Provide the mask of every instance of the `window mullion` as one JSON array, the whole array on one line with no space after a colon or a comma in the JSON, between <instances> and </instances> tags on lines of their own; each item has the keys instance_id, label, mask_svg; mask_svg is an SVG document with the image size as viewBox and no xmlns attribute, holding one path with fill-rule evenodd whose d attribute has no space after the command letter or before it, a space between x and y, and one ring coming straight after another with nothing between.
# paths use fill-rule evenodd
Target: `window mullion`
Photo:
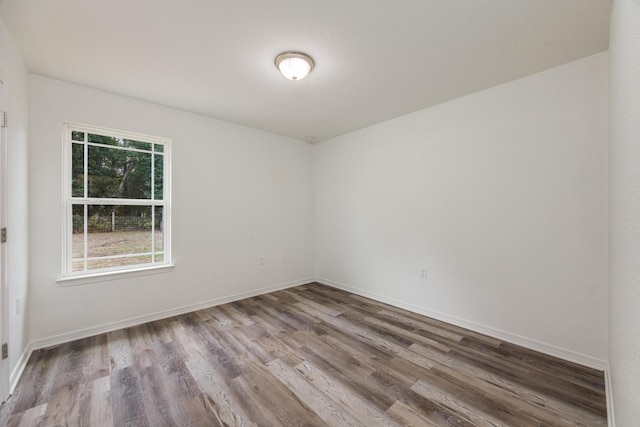
<instances>
[{"instance_id":1,"label":"window mullion","mask_svg":"<svg viewBox=\"0 0 640 427\"><path fill-rule=\"evenodd\" d=\"M83 205L83 271L87 271L88 269L88 206L85 202ZM89 152L87 143L88 141L88 133L84 132L84 137L83 176L83 192L84 198L88 198L88 152Z\"/></svg>"},{"instance_id":2,"label":"window mullion","mask_svg":"<svg viewBox=\"0 0 640 427\"><path fill-rule=\"evenodd\" d=\"M84 144L83 161L83 190L84 188L83 194L84 198L88 198L88 148L87 141L88 135L85 131L84 139L85 138Z\"/></svg>"},{"instance_id":3,"label":"window mullion","mask_svg":"<svg viewBox=\"0 0 640 427\"><path fill-rule=\"evenodd\" d=\"M84 218L83 225L83 271L88 271L88 205L85 203L83 206L83 220Z\"/></svg>"},{"instance_id":4,"label":"window mullion","mask_svg":"<svg viewBox=\"0 0 640 427\"><path fill-rule=\"evenodd\" d=\"M155 211L156 206L152 204L151 209L151 246L152 262L156 262L155 255ZM155 144L152 145L151 162L151 200L155 201Z\"/></svg>"},{"instance_id":5,"label":"window mullion","mask_svg":"<svg viewBox=\"0 0 640 427\"><path fill-rule=\"evenodd\" d=\"M123 147L112 145L108 145L97 143L87 142L87 145L102 148L107 148L131 152L136 152L149 154L152 151L140 149L132 147Z\"/></svg>"},{"instance_id":6,"label":"window mullion","mask_svg":"<svg viewBox=\"0 0 640 427\"><path fill-rule=\"evenodd\" d=\"M156 262L155 255L155 206L151 206L151 246L152 262Z\"/></svg>"},{"instance_id":7,"label":"window mullion","mask_svg":"<svg viewBox=\"0 0 640 427\"><path fill-rule=\"evenodd\" d=\"M73 271L73 209L73 204L67 200L66 206L67 218L66 217L67 230L71 231L66 233L72 236L67 238L66 247L66 252L67 256L66 263L66 271L69 272Z\"/></svg>"},{"instance_id":8,"label":"window mullion","mask_svg":"<svg viewBox=\"0 0 640 427\"><path fill-rule=\"evenodd\" d=\"M142 206L164 206L164 202L162 200L154 201L150 199L126 199L104 198L72 198L72 201L78 204L87 203L97 205L119 205Z\"/></svg>"}]
</instances>

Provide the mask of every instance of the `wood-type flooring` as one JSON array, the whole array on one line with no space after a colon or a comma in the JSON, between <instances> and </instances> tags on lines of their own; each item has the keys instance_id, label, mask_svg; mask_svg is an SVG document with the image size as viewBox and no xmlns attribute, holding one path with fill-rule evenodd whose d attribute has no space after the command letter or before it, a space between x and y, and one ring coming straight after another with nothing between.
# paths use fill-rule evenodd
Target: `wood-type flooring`
<instances>
[{"instance_id":1,"label":"wood-type flooring","mask_svg":"<svg viewBox=\"0 0 640 427\"><path fill-rule=\"evenodd\" d=\"M603 373L346 292L314 283L120 330L34 352L12 397L0 408L0 423L10 426L369 426L606 426L606 410Z\"/></svg>"}]
</instances>

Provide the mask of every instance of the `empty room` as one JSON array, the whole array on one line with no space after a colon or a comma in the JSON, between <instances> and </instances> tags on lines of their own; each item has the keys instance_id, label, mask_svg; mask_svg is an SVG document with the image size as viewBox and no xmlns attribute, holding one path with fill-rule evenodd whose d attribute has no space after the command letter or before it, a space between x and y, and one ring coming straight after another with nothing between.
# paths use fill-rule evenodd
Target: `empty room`
<instances>
[{"instance_id":1,"label":"empty room","mask_svg":"<svg viewBox=\"0 0 640 427\"><path fill-rule=\"evenodd\" d=\"M640 22L639 0L460 0L192 1L0 0L0 426L35 426L637 426L640 419Z\"/></svg>"}]
</instances>

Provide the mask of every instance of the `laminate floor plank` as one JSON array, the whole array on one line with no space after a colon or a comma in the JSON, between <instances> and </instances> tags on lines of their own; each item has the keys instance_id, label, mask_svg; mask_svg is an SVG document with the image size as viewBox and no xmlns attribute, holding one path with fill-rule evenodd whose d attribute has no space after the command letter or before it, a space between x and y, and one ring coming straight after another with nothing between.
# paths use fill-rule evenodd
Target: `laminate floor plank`
<instances>
[{"instance_id":1,"label":"laminate floor plank","mask_svg":"<svg viewBox=\"0 0 640 427\"><path fill-rule=\"evenodd\" d=\"M211 364L208 359L202 358L188 361L186 365L203 394L207 406L219 425L228 426L247 426L256 425L246 413L244 406L233 391L230 385L233 379L226 378L220 373L220 369Z\"/></svg>"},{"instance_id":2,"label":"laminate floor plank","mask_svg":"<svg viewBox=\"0 0 640 427\"><path fill-rule=\"evenodd\" d=\"M127 330L119 330L107 333L108 347L108 352L110 360L111 370L116 370L125 368L132 365L134 361L133 353L130 346Z\"/></svg>"},{"instance_id":3,"label":"laminate floor plank","mask_svg":"<svg viewBox=\"0 0 640 427\"><path fill-rule=\"evenodd\" d=\"M456 360L463 361L465 365L474 367L481 371L490 372L507 379L513 383L527 388L535 392L562 400L567 399L573 400L575 406L587 409L587 410L602 411L606 410L606 403L600 400L602 396L596 394L592 390L563 381L558 381L551 385L547 380L548 376L543 376L531 371L527 372L517 372L505 370L502 365L496 361L471 357L467 355L455 354Z\"/></svg>"},{"instance_id":4,"label":"laminate floor plank","mask_svg":"<svg viewBox=\"0 0 640 427\"><path fill-rule=\"evenodd\" d=\"M427 399L435 402L449 409L454 412L463 414L468 419L475 425L479 427L493 427L500 426L501 421L481 410L478 406L470 405L467 401L455 397L461 393L460 388L453 393L445 388L434 387L430 378L430 381L419 380L410 388ZM495 412L495 405L491 410Z\"/></svg>"},{"instance_id":5,"label":"laminate floor plank","mask_svg":"<svg viewBox=\"0 0 640 427\"><path fill-rule=\"evenodd\" d=\"M88 383L82 382L78 384L70 384L64 387L58 388L49 401L47 407L43 420L44 425L52 425L73 426L88 425L90 416L91 402L91 396L93 381Z\"/></svg>"},{"instance_id":6,"label":"laminate floor plank","mask_svg":"<svg viewBox=\"0 0 640 427\"><path fill-rule=\"evenodd\" d=\"M561 378L589 388L598 393L604 396L604 391L601 386L602 378L601 373L574 363L544 355L540 358L540 354L513 344L503 342L495 352L503 359L514 359L528 366L531 370L536 370L543 374L548 374L557 378Z\"/></svg>"},{"instance_id":7,"label":"laminate floor plank","mask_svg":"<svg viewBox=\"0 0 640 427\"><path fill-rule=\"evenodd\" d=\"M412 408L406 405L400 401L396 401L392 406L387 412L397 420L404 426L435 426L435 424L419 413Z\"/></svg>"},{"instance_id":8,"label":"laminate floor plank","mask_svg":"<svg viewBox=\"0 0 640 427\"><path fill-rule=\"evenodd\" d=\"M590 416L589 412L575 406L569 407L562 402L562 400L555 399L551 396L538 393L534 390L521 386L521 384L512 382L509 379L491 372L475 368L451 358L441 357L438 355L433 356L445 366L459 373L468 373L470 377L474 382L479 383L483 382L494 385L511 393L524 401L539 406L547 407L551 410L556 410L558 414L563 412L571 416L575 421L583 420L587 420L587 424L597 422L597 417ZM428 379L428 384L432 385L438 383L438 379L431 376L434 372L423 372L421 380L415 385ZM461 395L467 398L471 398L474 394L472 390L466 389ZM422 353L431 350L418 346L411 347ZM491 401L488 406L498 407L497 402ZM480 393L480 398L484 400L484 396L491 396L491 394ZM458 392L451 390L449 394L457 394ZM475 407L481 407L481 404L476 403Z\"/></svg>"},{"instance_id":9,"label":"laminate floor plank","mask_svg":"<svg viewBox=\"0 0 640 427\"><path fill-rule=\"evenodd\" d=\"M140 370L139 379L143 405L147 420L150 426L171 426L174 422L170 409L171 405L170 400L171 398L166 387L163 383L159 372L160 368L156 366L150 366Z\"/></svg>"},{"instance_id":10,"label":"laminate floor plank","mask_svg":"<svg viewBox=\"0 0 640 427\"><path fill-rule=\"evenodd\" d=\"M2 406L11 406L11 411L15 413L20 413L35 407L39 407L48 402L58 369L62 359L66 347L59 346L46 350L38 350L34 351L30 359L29 364L30 369L25 370L20 381L21 387L13 392L10 403L6 403Z\"/></svg>"},{"instance_id":11,"label":"laminate floor plank","mask_svg":"<svg viewBox=\"0 0 640 427\"><path fill-rule=\"evenodd\" d=\"M367 380L377 388L386 390L389 395L397 400L402 402L409 407L420 414L432 424L438 426L454 426L473 427L473 424L462 414L457 413L449 408L431 400L425 398L412 390L405 387L391 375L382 371L375 371Z\"/></svg>"},{"instance_id":12,"label":"laminate floor plank","mask_svg":"<svg viewBox=\"0 0 640 427\"><path fill-rule=\"evenodd\" d=\"M29 409L21 413L17 413L9 419L6 425L9 427L29 427L43 425L43 421L47 408L47 404L43 404Z\"/></svg>"},{"instance_id":13,"label":"laminate floor plank","mask_svg":"<svg viewBox=\"0 0 640 427\"><path fill-rule=\"evenodd\" d=\"M324 421L329 425L334 426L366 426L342 408L330 397L304 378L303 375L278 359L268 363L267 365L273 375L294 392L297 397L301 401L313 411Z\"/></svg>"},{"instance_id":14,"label":"laminate floor plank","mask_svg":"<svg viewBox=\"0 0 640 427\"><path fill-rule=\"evenodd\" d=\"M115 331L33 352L13 396L0 409L0 426L94 426L101 427L138 426L450 426L487 427L510 426L606 426L607 420L603 373L348 292L315 283L303 285L141 325Z\"/></svg>"},{"instance_id":15,"label":"laminate floor plank","mask_svg":"<svg viewBox=\"0 0 640 427\"><path fill-rule=\"evenodd\" d=\"M88 425L93 426L113 427L113 420L111 396L110 385L110 376L106 376L101 378L94 380L92 387L90 415Z\"/></svg>"},{"instance_id":16,"label":"laminate floor plank","mask_svg":"<svg viewBox=\"0 0 640 427\"><path fill-rule=\"evenodd\" d=\"M369 377L363 378L355 374L351 371L342 367L337 366L324 359L329 357L319 355L304 347L302 350L306 360L308 360L327 374L335 378L342 378L342 381L352 390L362 396L364 396L375 406L381 409L385 409L389 407L395 402L395 398L391 397L386 390L377 388L368 381Z\"/></svg>"},{"instance_id":17,"label":"laminate floor plank","mask_svg":"<svg viewBox=\"0 0 640 427\"><path fill-rule=\"evenodd\" d=\"M309 409L297 396L293 391L275 377L266 366L249 356L244 356L241 363L243 374L234 380L242 385L242 389L252 394L252 400L260 407L263 415L269 413L274 421L272 425L295 426L324 424L318 417L309 418Z\"/></svg>"},{"instance_id":18,"label":"laminate floor plank","mask_svg":"<svg viewBox=\"0 0 640 427\"><path fill-rule=\"evenodd\" d=\"M346 385L342 384L341 379L332 377L308 362L302 362L294 368L305 376L310 382L327 395L330 396L354 417L369 426L396 426L398 425L385 411L381 410L363 397L356 393Z\"/></svg>"}]
</instances>

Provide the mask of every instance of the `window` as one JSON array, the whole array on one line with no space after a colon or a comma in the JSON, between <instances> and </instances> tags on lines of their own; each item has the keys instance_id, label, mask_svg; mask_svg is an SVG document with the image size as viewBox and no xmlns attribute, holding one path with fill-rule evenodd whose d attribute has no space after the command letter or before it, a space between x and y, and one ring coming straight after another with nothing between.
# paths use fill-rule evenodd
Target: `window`
<instances>
[{"instance_id":1,"label":"window","mask_svg":"<svg viewBox=\"0 0 640 427\"><path fill-rule=\"evenodd\" d=\"M64 276L67 277L164 265L170 264L170 194L170 140L166 139L80 125L66 124L64 132L65 156L65 176L64 183L65 205L65 227Z\"/></svg>"}]
</instances>

